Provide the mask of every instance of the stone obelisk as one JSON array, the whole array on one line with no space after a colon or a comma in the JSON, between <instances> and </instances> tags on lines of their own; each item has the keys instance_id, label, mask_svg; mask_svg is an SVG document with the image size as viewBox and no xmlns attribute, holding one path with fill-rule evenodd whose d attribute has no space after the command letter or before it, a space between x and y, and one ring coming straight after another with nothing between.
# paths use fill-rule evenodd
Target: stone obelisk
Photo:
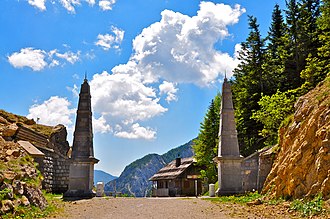
<instances>
[{"instance_id":1,"label":"stone obelisk","mask_svg":"<svg viewBox=\"0 0 330 219\"><path fill-rule=\"evenodd\" d=\"M218 165L218 182L219 184L218 195L236 194L242 192L241 164L243 157L240 155L237 135L236 124L234 118L234 111L232 97L231 87L225 76L224 82L222 88L222 99L220 115L219 139L219 143L218 156L214 159Z\"/></svg>"},{"instance_id":2,"label":"stone obelisk","mask_svg":"<svg viewBox=\"0 0 330 219\"><path fill-rule=\"evenodd\" d=\"M93 143L92 117L91 104L91 100L90 87L86 78L85 78L80 90L78 107L73 142L71 158L72 162L70 166L69 186L68 190L64 195L64 197L77 197L86 198L95 196L95 194L92 190L93 188L94 168L94 164L98 163L98 159L94 158Z\"/></svg>"}]
</instances>

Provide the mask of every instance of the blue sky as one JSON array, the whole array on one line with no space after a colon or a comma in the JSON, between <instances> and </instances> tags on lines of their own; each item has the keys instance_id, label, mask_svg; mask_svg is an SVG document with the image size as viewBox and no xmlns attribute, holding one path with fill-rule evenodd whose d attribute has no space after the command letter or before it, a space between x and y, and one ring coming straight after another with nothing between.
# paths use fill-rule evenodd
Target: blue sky
<instances>
[{"instance_id":1,"label":"blue sky","mask_svg":"<svg viewBox=\"0 0 330 219\"><path fill-rule=\"evenodd\" d=\"M63 124L67 126L71 145L79 90L85 74L87 72L92 94L95 157L101 160L95 167L118 176L127 164L149 153L161 154L196 137L207 108L211 100L221 88L221 84L225 70L229 76L238 62L234 52L240 49L238 44L246 39L248 32L247 15L253 15L257 17L263 37L268 31L273 7L277 2L283 10L285 0L268 1L258 0L216 1L174 0L3 0L0 3L0 84L0 108L13 113L39 119L39 123L50 125Z\"/></svg>"}]
</instances>

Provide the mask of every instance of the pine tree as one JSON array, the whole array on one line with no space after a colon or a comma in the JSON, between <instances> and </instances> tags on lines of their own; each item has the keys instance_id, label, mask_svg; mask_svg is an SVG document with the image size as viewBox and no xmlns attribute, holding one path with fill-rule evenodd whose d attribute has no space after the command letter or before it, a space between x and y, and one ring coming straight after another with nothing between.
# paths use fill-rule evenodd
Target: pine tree
<instances>
[{"instance_id":1,"label":"pine tree","mask_svg":"<svg viewBox=\"0 0 330 219\"><path fill-rule=\"evenodd\" d=\"M316 18L316 27L313 26L313 35L311 36L314 42L311 46L312 51L307 59L307 64L306 69L302 71L301 75L306 81L306 87L311 88L324 79L330 70L330 37L330 4L328 0L324 0L321 8L322 14L320 17ZM319 12L316 9L315 15ZM315 50L317 50L317 54L315 54ZM317 37L318 41L314 39Z\"/></svg>"},{"instance_id":2,"label":"pine tree","mask_svg":"<svg viewBox=\"0 0 330 219\"><path fill-rule=\"evenodd\" d=\"M211 102L203 121L201 124L199 133L198 138L194 140L193 148L195 153L195 157L198 164L203 166L206 168L201 173L202 177L208 179L208 183L215 183L217 180L217 170L216 166L212 160L217 156L218 148L218 137L219 129L220 115L221 95L217 94L215 98Z\"/></svg>"},{"instance_id":3,"label":"pine tree","mask_svg":"<svg viewBox=\"0 0 330 219\"><path fill-rule=\"evenodd\" d=\"M245 42L242 43L242 48L239 54L239 58L241 62L234 71L234 75L235 79L232 83L233 98L235 110L235 116L237 120L237 126L238 136L241 152L245 156L250 154L262 146L262 142L258 134L262 129L262 124L251 118L252 112L259 109L258 103L262 93L267 91L264 85L264 76L262 67L264 60L264 45L265 40L261 38L261 35L259 30L259 26L255 17L249 15L249 26L250 32L248 37Z\"/></svg>"},{"instance_id":4,"label":"pine tree","mask_svg":"<svg viewBox=\"0 0 330 219\"><path fill-rule=\"evenodd\" d=\"M270 95L274 93L278 90L286 90L288 86L287 84L286 76L283 74L284 70L284 66L286 58L286 52L285 50L286 40L285 36L287 32L286 24L284 23L284 19L281 11L278 4L276 4L273 11L272 16L272 20L271 25L268 32L268 36L266 38L268 42L265 55L265 61L263 65L263 70L265 75L264 80L266 84L267 89L267 93L263 93Z\"/></svg>"}]
</instances>

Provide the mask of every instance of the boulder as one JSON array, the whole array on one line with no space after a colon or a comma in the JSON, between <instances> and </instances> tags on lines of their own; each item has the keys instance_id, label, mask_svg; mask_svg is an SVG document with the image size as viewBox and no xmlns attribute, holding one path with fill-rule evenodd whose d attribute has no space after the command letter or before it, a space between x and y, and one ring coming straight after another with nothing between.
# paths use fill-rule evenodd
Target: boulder
<instances>
[{"instance_id":1,"label":"boulder","mask_svg":"<svg viewBox=\"0 0 330 219\"><path fill-rule=\"evenodd\" d=\"M24 205L22 206L29 206L30 204L30 203L27 197L23 195L20 200L22 201L20 202Z\"/></svg>"},{"instance_id":2,"label":"boulder","mask_svg":"<svg viewBox=\"0 0 330 219\"><path fill-rule=\"evenodd\" d=\"M47 201L43 195L40 189L35 187L29 186L26 183L24 186L24 195L26 196L30 203L31 204L38 207L42 210L44 210L47 206Z\"/></svg>"},{"instance_id":3,"label":"boulder","mask_svg":"<svg viewBox=\"0 0 330 219\"><path fill-rule=\"evenodd\" d=\"M14 205L12 201L10 200L2 200L1 202L2 204L2 208L1 206L0 212L3 214L10 212L14 207Z\"/></svg>"},{"instance_id":4,"label":"boulder","mask_svg":"<svg viewBox=\"0 0 330 219\"><path fill-rule=\"evenodd\" d=\"M16 131L17 131L18 127L17 125L13 123L13 124L8 125L3 128L2 132L2 136L5 137L13 137L11 136L15 135Z\"/></svg>"},{"instance_id":5,"label":"boulder","mask_svg":"<svg viewBox=\"0 0 330 219\"><path fill-rule=\"evenodd\" d=\"M17 195L23 195L24 191L24 189L23 185L27 184L18 180L14 180L12 185L14 194Z\"/></svg>"}]
</instances>

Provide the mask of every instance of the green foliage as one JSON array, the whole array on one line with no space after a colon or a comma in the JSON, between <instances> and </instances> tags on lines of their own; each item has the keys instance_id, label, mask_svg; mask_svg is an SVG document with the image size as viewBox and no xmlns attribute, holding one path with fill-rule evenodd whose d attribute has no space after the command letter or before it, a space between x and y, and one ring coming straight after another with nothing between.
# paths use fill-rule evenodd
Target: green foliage
<instances>
[{"instance_id":1,"label":"green foliage","mask_svg":"<svg viewBox=\"0 0 330 219\"><path fill-rule=\"evenodd\" d=\"M261 199L263 196L257 192L253 192L242 195L222 196L214 198L206 198L203 200L209 200L213 202L230 203L234 203L243 204L254 201L258 199Z\"/></svg>"},{"instance_id":2,"label":"green foliage","mask_svg":"<svg viewBox=\"0 0 330 219\"><path fill-rule=\"evenodd\" d=\"M0 216L4 219L10 219L12 218L19 219L23 218L26 219L43 218L57 214L62 211L63 211L62 207L62 203L61 199L62 195L59 195L48 193L43 192L46 199L47 199L48 205L46 209L42 210L37 207L31 205L31 206L27 207L21 206L15 207L14 212L12 213L8 213Z\"/></svg>"},{"instance_id":3,"label":"green foliage","mask_svg":"<svg viewBox=\"0 0 330 219\"><path fill-rule=\"evenodd\" d=\"M239 59L241 62L234 71L235 80L232 81L233 102L234 102L236 122L237 127L240 150L243 156L246 156L252 153L256 150L262 147L263 143L260 139L259 132L262 128L262 124L259 122L251 118L253 110L258 110L259 108L258 102L261 97L261 93L267 90L265 82L266 80L262 65L265 59L264 48L264 44L265 40L261 38L261 35L259 30L259 26L255 17L249 16L249 26L250 32L248 37L245 42L242 43L242 48L239 54Z\"/></svg>"},{"instance_id":4,"label":"green foliage","mask_svg":"<svg viewBox=\"0 0 330 219\"><path fill-rule=\"evenodd\" d=\"M220 94L217 94L213 101L212 100L207 112L204 118L204 120L201 124L199 133L198 138L194 140L193 149L195 153L195 157L197 160L197 164L205 167L205 169L201 171L201 175L203 179L206 178L208 179L208 183L215 183L217 180L217 171L216 166L212 160L217 156L218 146L219 120L220 122L220 109L221 99Z\"/></svg>"},{"instance_id":5,"label":"green foliage","mask_svg":"<svg viewBox=\"0 0 330 219\"><path fill-rule=\"evenodd\" d=\"M7 194L11 193L13 191L7 188L6 188L2 190L0 190L0 203L2 199L3 200L4 200Z\"/></svg>"},{"instance_id":6,"label":"green foliage","mask_svg":"<svg viewBox=\"0 0 330 219\"><path fill-rule=\"evenodd\" d=\"M323 206L323 202L322 195L317 195L313 200L309 201L303 200L304 199L295 200L292 202L290 208L299 212L304 216L306 217L307 216L319 215L320 214L324 211Z\"/></svg>"},{"instance_id":7,"label":"green foliage","mask_svg":"<svg viewBox=\"0 0 330 219\"><path fill-rule=\"evenodd\" d=\"M260 133L264 137L268 139L265 142L266 145L273 145L277 143L278 130L283 120L289 115L293 113L295 97L287 93L278 91L271 96L264 96L257 102L260 106L260 110L253 112L252 118L255 119L263 124L263 128Z\"/></svg>"}]
</instances>

